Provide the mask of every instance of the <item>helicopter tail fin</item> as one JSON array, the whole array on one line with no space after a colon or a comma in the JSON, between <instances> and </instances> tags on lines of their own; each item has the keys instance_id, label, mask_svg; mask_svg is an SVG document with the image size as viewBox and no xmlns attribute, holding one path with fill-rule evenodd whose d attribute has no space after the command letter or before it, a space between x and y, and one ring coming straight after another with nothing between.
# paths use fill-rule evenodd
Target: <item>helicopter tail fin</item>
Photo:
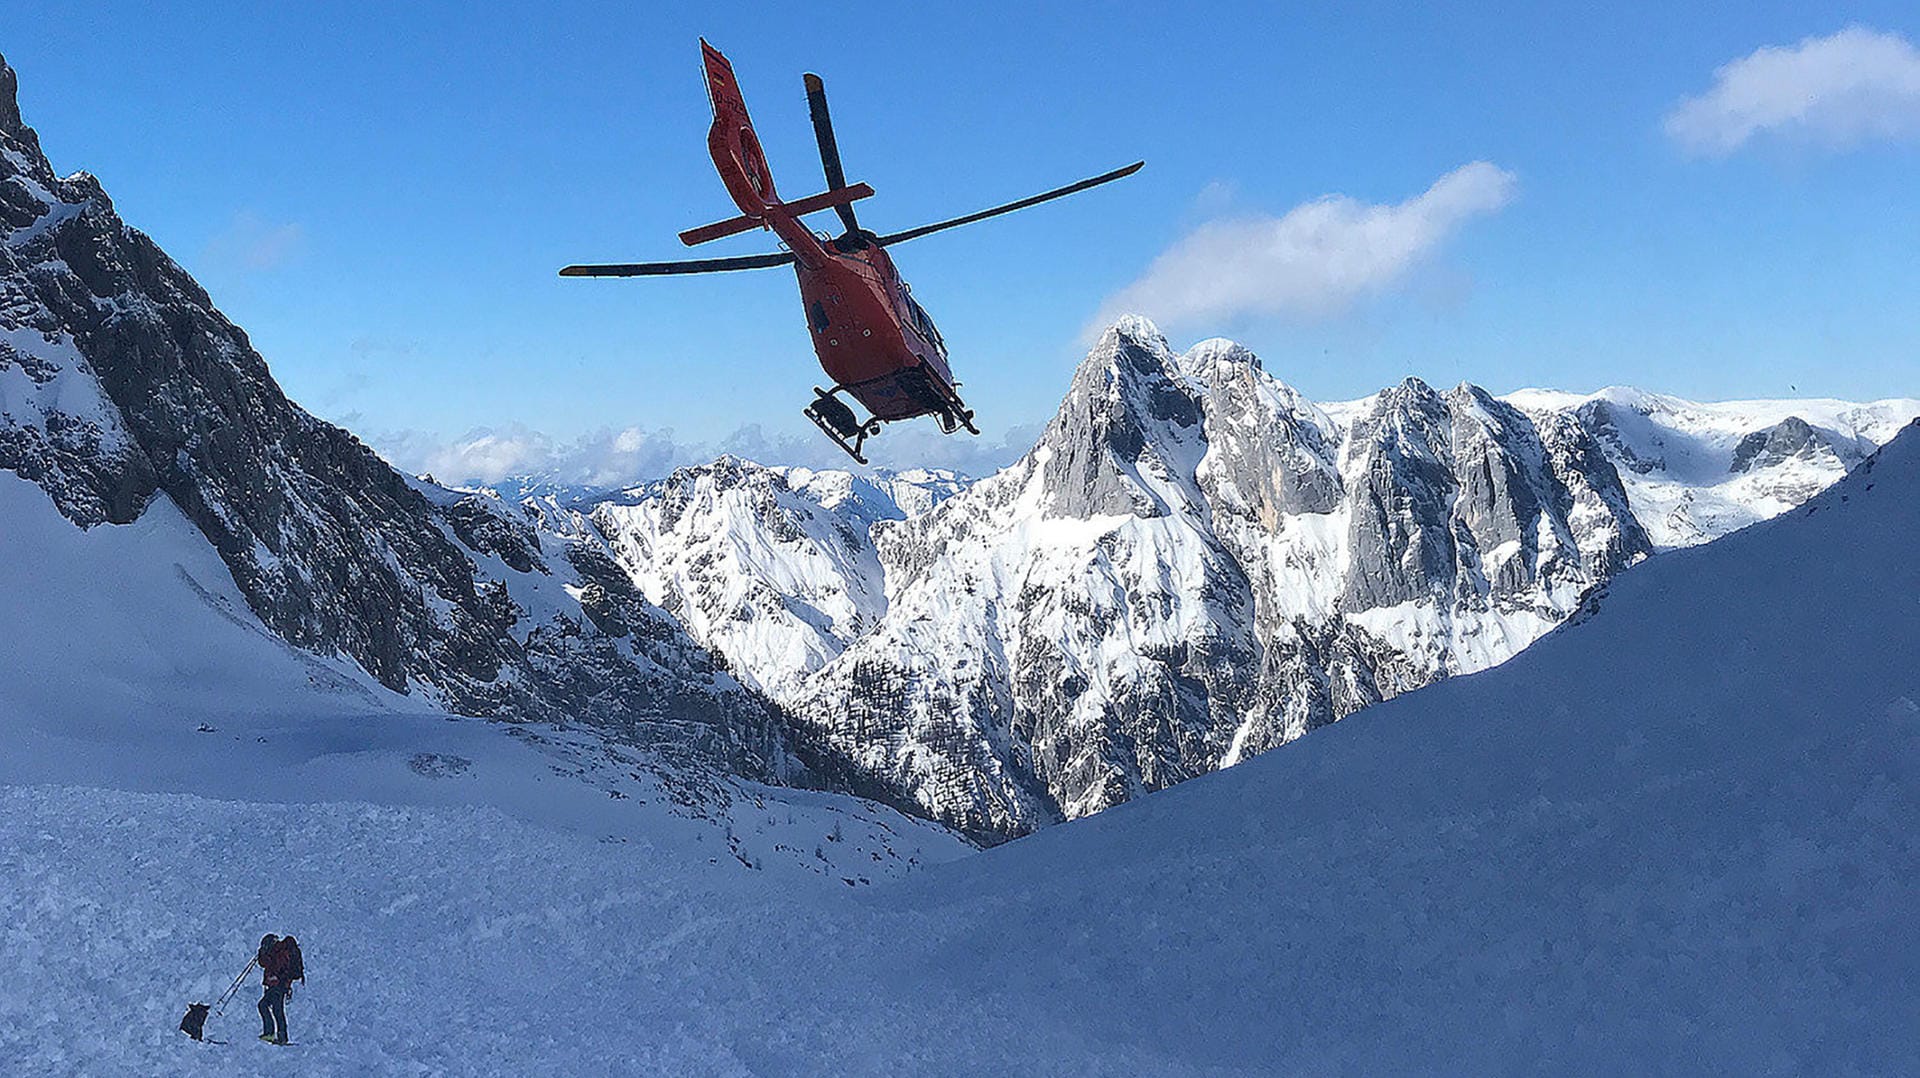
<instances>
[{"instance_id":1,"label":"helicopter tail fin","mask_svg":"<svg viewBox=\"0 0 1920 1078\"><path fill-rule=\"evenodd\" d=\"M703 38L701 44L706 81L714 117L708 138L709 149L717 169L730 194L743 215L757 222L764 218L767 210L779 203L771 174L729 61Z\"/></svg>"}]
</instances>

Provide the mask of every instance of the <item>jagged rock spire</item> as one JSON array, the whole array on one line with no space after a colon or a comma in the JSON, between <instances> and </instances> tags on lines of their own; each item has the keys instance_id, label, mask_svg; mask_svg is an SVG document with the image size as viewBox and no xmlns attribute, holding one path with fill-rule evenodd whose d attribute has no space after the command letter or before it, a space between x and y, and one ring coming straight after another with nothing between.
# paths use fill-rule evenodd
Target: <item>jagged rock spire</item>
<instances>
[{"instance_id":1,"label":"jagged rock spire","mask_svg":"<svg viewBox=\"0 0 1920 1078\"><path fill-rule=\"evenodd\" d=\"M18 138L28 131L21 117L17 99L17 76L5 59L4 55L0 55L0 133Z\"/></svg>"}]
</instances>

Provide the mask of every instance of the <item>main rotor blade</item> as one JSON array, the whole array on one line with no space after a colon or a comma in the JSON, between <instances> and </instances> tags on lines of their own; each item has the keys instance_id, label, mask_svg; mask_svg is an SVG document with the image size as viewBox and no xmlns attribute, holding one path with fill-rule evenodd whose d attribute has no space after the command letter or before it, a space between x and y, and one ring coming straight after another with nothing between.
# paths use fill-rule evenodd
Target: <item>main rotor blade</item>
<instances>
[{"instance_id":1,"label":"main rotor blade","mask_svg":"<svg viewBox=\"0 0 1920 1078\"><path fill-rule=\"evenodd\" d=\"M811 121L815 132L829 191L838 190L846 186L845 176L832 126L822 80L816 74L808 73L803 76L807 96ZM859 226L852 205L842 204L834 208L848 232L858 232Z\"/></svg>"},{"instance_id":2,"label":"main rotor blade","mask_svg":"<svg viewBox=\"0 0 1920 1078\"><path fill-rule=\"evenodd\" d=\"M1145 165L1143 160L1125 167L1040 194L996 207L945 221L879 237L877 243L882 246L893 245L943 230L975 222L1035 205L1078 192L1131 175Z\"/></svg>"},{"instance_id":3,"label":"main rotor blade","mask_svg":"<svg viewBox=\"0 0 1920 1078\"><path fill-rule=\"evenodd\" d=\"M760 255L714 259L628 264L569 265L559 271L560 276L579 277L626 277L710 273L773 267L792 263L795 257L787 251Z\"/></svg>"}]
</instances>

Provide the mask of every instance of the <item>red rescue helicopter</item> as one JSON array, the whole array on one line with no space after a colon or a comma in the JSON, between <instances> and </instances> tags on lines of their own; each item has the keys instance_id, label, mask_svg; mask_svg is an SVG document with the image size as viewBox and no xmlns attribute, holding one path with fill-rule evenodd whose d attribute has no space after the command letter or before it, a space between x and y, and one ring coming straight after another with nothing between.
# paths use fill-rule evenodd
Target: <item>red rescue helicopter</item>
<instances>
[{"instance_id":1,"label":"red rescue helicopter","mask_svg":"<svg viewBox=\"0 0 1920 1078\"><path fill-rule=\"evenodd\" d=\"M742 215L679 233L688 246L765 227L781 239L784 251L742 257L652 263L566 266L562 276L617 277L704 273L794 265L819 363L833 383L832 390L814 389L815 400L802 412L856 461L866 464L861 447L887 423L932 415L948 435L962 428L977 435L972 412L959 397L943 339L884 249L893 245L1075 193L1135 173L1143 161L1035 196L949 220L881 236L860 226L851 203L875 193L867 183L846 184L820 77L803 76L828 191L788 202L779 197L728 59L702 39L705 75L714 116L707 143L718 173ZM838 238L813 232L800 217L832 208L846 228ZM863 422L838 395L845 391L871 414Z\"/></svg>"}]
</instances>

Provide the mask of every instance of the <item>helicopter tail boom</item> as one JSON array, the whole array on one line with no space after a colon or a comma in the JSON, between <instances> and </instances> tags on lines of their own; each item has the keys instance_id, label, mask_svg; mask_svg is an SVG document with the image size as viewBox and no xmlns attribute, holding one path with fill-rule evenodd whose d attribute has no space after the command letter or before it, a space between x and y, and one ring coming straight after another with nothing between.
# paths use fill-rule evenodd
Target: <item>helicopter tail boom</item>
<instances>
[{"instance_id":1,"label":"helicopter tail boom","mask_svg":"<svg viewBox=\"0 0 1920 1078\"><path fill-rule=\"evenodd\" d=\"M723 54L702 39L703 63L713 114L708 140L711 155L728 191L743 215L757 219L764 217L767 210L779 203L772 176L729 62Z\"/></svg>"},{"instance_id":2,"label":"helicopter tail boom","mask_svg":"<svg viewBox=\"0 0 1920 1078\"><path fill-rule=\"evenodd\" d=\"M726 227L716 235L726 235L762 224L776 231L802 266L821 265L829 256L811 231L779 197L766 159L728 59L702 38L701 42L704 70L714 117L708 136L709 149L716 169L747 225L742 227L739 219L719 223L712 228ZM851 187L829 192L837 195Z\"/></svg>"}]
</instances>

